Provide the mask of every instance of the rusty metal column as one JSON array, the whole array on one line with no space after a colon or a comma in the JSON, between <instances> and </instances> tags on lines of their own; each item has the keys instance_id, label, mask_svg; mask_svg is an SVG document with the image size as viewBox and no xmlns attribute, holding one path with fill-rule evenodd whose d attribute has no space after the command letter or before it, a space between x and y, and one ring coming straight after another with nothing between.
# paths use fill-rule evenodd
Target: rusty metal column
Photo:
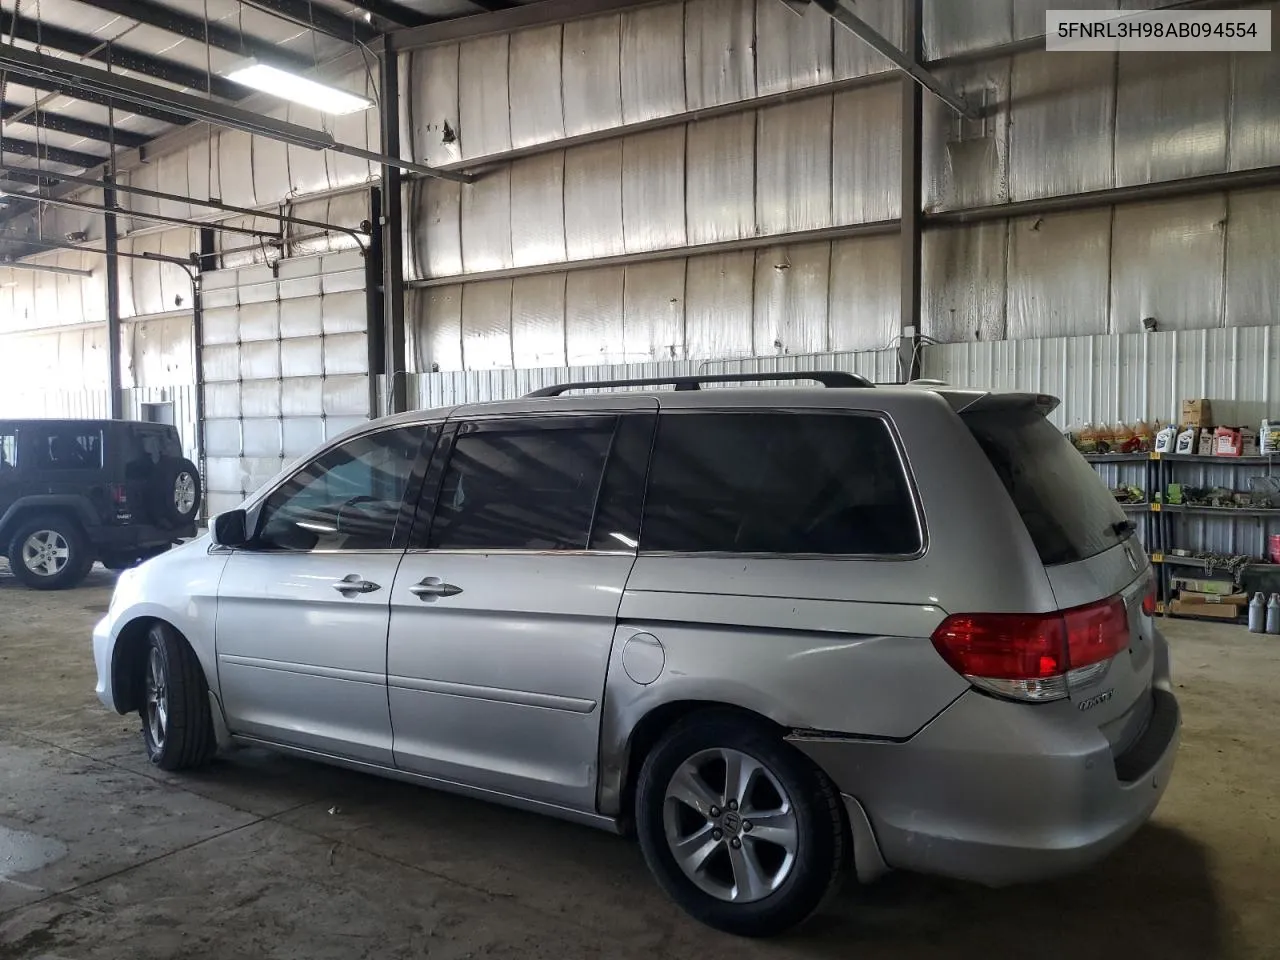
<instances>
[{"instance_id":1,"label":"rusty metal column","mask_svg":"<svg viewBox=\"0 0 1280 960\"><path fill-rule=\"evenodd\" d=\"M118 264L118 228L116 214L108 211L105 215L104 235L106 294L106 323L108 346L108 393L109 413L110 419L123 419L122 354ZM114 177L109 175L104 177L103 199L105 208L110 211L116 206L116 192L113 187Z\"/></svg>"},{"instance_id":2,"label":"rusty metal column","mask_svg":"<svg viewBox=\"0 0 1280 960\"><path fill-rule=\"evenodd\" d=\"M901 198L900 313L899 370L902 381L919 378L921 341L922 259L922 89L910 76L904 75L901 81L901 122L902 130L900 194ZM923 0L905 0L905 53L916 63L921 62L923 53L922 16Z\"/></svg>"},{"instance_id":3,"label":"rusty metal column","mask_svg":"<svg viewBox=\"0 0 1280 960\"><path fill-rule=\"evenodd\" d=\"M386 382L386 409L388 413L403 412L408 406L406 363L405 293L403 236L402 172L398 166L382 165L382 183L381 249L382 255L382 316ZM381 154L398 158L401 154L398 54L394 46L394 33L385 36L381 65Z\"/></svg>"}]
</instances>

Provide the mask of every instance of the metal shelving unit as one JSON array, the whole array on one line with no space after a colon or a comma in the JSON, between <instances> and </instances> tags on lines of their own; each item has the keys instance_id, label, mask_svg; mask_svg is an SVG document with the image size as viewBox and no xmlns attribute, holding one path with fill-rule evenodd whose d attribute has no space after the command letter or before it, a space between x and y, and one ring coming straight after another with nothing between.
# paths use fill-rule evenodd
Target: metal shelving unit
<instances>
[{"instance_id":1,"label":"metal shelving unit","mask_svg":"<svg viewBox=\"0 0 1280 960\"><path fill-rule=\"evenodd\" d=\"M1174 470L1181 464L1210 464L1220 467L1265 467L1269 476L1280 459L1280 455L1244 457L1225 457L1194 454L1143 453L1085 455L1085 459L1094 464L1145 463L1142 486L1148 496L1148 502L1119 504L1126 513L1142 515L1142 540L1157 569L1160 594L1165 610L1171 597L1170 568L1180 567L1207 570L1217 565L1199 558L1179 556L1170 552L1179 546L1175 522L1178 516L1204 516L1254 519L1260 521L1261 549L1264 554L1269 521L1280 521L1280 508L1246 507L1218 507L1194 504L1170 504L1154 498L1162 497L1175 477Z\"/></svg>"}]
</instances>

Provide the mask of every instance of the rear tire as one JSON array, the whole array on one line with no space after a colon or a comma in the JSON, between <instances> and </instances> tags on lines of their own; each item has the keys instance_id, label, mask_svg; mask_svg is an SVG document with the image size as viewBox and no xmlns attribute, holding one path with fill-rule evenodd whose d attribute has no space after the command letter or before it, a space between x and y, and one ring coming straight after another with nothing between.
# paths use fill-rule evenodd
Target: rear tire
<instances>
[{"instance_id":1,"label":"rear tire","mask_svg":"<svg viewBox=\"0 0 1280 960\"><path fill-rule=\"evenodd\" d=\"M142 701L139 712L143 725L143 736L148 756L152 763L167 772L199 767L209 761L217 750L206 679L198 659L186 641L167 623L155 623L149 631L140 668L142 672Z\"/></svg>"},{"instance_id":2,"label":"rear tire","mask_svg":"<svg viewBox=\"0 0 1280 960\"><path fill-rule=\"evenodd\" d=\"M83 582L92 567L94 559L88 540L79 525L73 520L58 514L41 514L19 524L10 543L7 555L11 570L17 579L30 588L41 590L56 590L73 588Z\"/></svg>"},{"instance_id":3,"label":"rear tire","mask_svg":"<svg viewBox=\"0 0 1280 960\"><path fill-rule=\"evenodd\" d=\"M731 710L695 713L672 728L647 756L639 776L636 800L636 826L644 857L659 884L685 910L702 923L732 934L759 938L779 934L809 918L835 889L846 857L847 832L837 790L821 771L762 722Z\"/></svg>"}]
</instances>

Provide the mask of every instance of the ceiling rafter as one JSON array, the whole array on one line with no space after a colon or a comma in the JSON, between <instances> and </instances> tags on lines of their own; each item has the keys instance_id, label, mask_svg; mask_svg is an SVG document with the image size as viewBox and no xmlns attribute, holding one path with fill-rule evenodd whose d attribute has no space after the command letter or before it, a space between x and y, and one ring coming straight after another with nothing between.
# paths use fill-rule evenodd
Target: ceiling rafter
<instances>
[{"instance_id":1,"label":"ceiling rafter","mask_svg":"<svg viewBox=\"0 0 1280 960\"><path fill-rule=\"evenodd\" d=\"M0 33L7 37L11 35L28 42L155 78L227 99L237 99L246 93L244 88L222 77L209 77L204 71L170 60L141 52L119 44L105 44L102 38L55 26L0 10Z\"/></svg>"},{"instance_id":2,"label":"ceiling rafter","mask_svg":"<svg viewBox=\"0 0 1280 960\"><path fill-rule=\"evenodd\" d=\"M213 47L293 70L305 70L316 66L310 57L285 49L274 43L214 21L206 22L202 17L192 16L150 0L79 0L97 9L165 30L203 44L207 38Z\"/></svg>"},{"instance_id":3,"label":"ceiling rafter","mask_svg":"<svg viewBox=\"0 0 1280 960\"><path fill-rule=\"evenodd\" d=\"M36 158L80 168L89 168L105 164L108 157L17 139L6 135L0 142L0 152L4 153Z\"/></svg>"},{"instance_id":4,"label":"ceiling rafter","mask_svg":"<svg viewBox=\"0 0 1280 960\"><path fill-rule=\"evenodd\" d=\"M0 106L0 118L7 123L12 117L26 112L15 122L41 128L131 149L137 148L148 142L151 138L141 134L118 128L114 128L37 108L33 110L29 107L5 101Z\"/></svg>"},{"instance_id":5,"label":"ceiling rafter","mask_svg":"<svg viewBox=\"0 0 1280 960\"><path fill-rule=\"evenodd\" d=\"M368 44L375 42L381 37L381 32L355 17L345 17L311 0L241 0L246 4L304 27L310 28L344 42Z\"/></svg>"},{"instance_id":6,"label":"ceiling rafter","mask_svg":"<svg viewBox=\"0 0 1280 960\"><path fill-rule=\"evenodd\" d=\"M347 0L354 6L396 27L411 27L422 26L435 21L435 19L401 4L396 0Z\"/></svg>"},{"instance_id":7,"label":"ceiling rafter","mask_svg":"<svg viewBox=\"0 0 1280 960\"><path fill-rule=\"evenodd\" d=\"M189 122L186 118L161 110L125 102L109 97L78 89L70 84L56 82L41 78L11 76L7 82L11 85L25 86L44 93L60 94L84 102L114 108L122 114L134 114L165 123L180 126Z\"/></svg>"}]
</instances>

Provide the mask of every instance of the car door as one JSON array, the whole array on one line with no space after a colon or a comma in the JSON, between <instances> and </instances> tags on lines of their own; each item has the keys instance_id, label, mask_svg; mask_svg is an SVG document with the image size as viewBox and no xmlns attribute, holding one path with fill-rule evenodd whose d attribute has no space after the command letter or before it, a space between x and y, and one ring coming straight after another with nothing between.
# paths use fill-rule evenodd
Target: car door
<instances>
[{"instance_id":1,"label":"car door","mask_svg":"<svg viewBox=\"0 0 1280 960\"><path fill-rule=\"evenodd\" d=\"M616 401L619 408L550 415L464 419L451 425L428 474L410 542L393 590L388 647L388 684L396 764L404 770L489 791L581 811L594 811L599 728L604 683L620 598L635 558L641 497L655 413L630 411L646 405L643 398Z\"/></svg>"},{"instance_id":2,"label":"car door","mask_svg":"<svg viewBox=\"0 0 1280 960\"><path fill-rule=\"evenodd\" d=\"M386 692L386 641L391 589L402 553L409 515L400 516L416 462L429 457L439 426L411 425L371 431L327 449L288 478L262 501L250 546L233 552L221 577L215 638L220 687L229 728L232 733L378 764L392 764L391 731ZM397 523L405 523L397 542Z\"/></svg>"}]
</instances>

